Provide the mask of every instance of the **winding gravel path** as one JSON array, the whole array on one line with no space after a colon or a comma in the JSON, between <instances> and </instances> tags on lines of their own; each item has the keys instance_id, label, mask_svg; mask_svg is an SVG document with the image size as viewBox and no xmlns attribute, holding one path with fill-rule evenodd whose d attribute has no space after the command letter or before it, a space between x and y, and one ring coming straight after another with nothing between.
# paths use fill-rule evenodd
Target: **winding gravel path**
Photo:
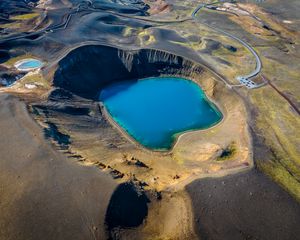
<instances>
[{"instance_id":1,"label":"winding gravel path","mask_svg":"<svg viewBox=\"0 0 300 240\"><path fill-rule=\"evenodd\" d=\"M256 52L253 47L252 47L247 43L243 40L235 36L234 35L223 30L212 26L202 22L200 23L214 30L215 31L227 36L240 43L246 48L250 51L251 54L255 57L256 63L256 68L250 73L244 76L238 76L236 77L242 84L247 86L246 84L248 83L252 86L248 88L256 88L261 86L261 84L258 85L251 81L251 77L252 78L256 76L260 73L262 68L262 64L261 60L259 56ZM196 15L203 8L212 4L199 4L192 13L191 15L194 20L199 22L199 20Z\"/></svg>"},{"instance_id":2,"label":"winding gravel path","mask_svg":"<svg viewBox=\"0 0 300 240\"><path fill-rule=\"evenodd\" d=\"M129 16L125 14L118 13L100 8L96 8L91 0L85 0L80 3L64 16L65 20L62 23L51 26L48 27L39 31L28 33L23 33L19 34L6 38L0 39L0 44L10 41L21 39L40 34L46 34L53 31L61 29L66 29L73 15L75 15L80 12L89 10L90 12L97 11L105 11L117 16L135 19L154 23L161 24L167 24L178 23L191 20L195 21L200 22L196 15L202 9L209 5L215 4L219 2L208 4L201 3L195 8L190 17L182 19L173 20L167 21L156 20L143 18L144 17ZM249 88L257 88L262 86L266 83L257 84L250 80L261 72L262 67L262 63L260 58L252 46L251 46L243 40L223 30L207 24L202 22L200 23L204 25L213 30L222 34L229 37L238 42L248 49L251 54L255 57L256 63L256 68L250 73L244 76L237 76L236 79L242 84L236 85L230 85L229 83L225 82L228 87L241 86L245 86Z\"/></svg>"}]
</instances>

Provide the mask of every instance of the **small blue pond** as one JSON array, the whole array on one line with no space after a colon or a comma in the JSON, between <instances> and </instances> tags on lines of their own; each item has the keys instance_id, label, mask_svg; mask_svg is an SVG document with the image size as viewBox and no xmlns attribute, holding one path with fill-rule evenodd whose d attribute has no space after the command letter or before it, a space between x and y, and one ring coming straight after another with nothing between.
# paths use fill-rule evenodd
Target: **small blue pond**
<instances>
[{"instance_id":1,"label":"small blue pond","mask_svg":"<svg viewBox=\"0 0 300 240\"><path fill-rule=\"evenodd\" d=\"M136 81L127 81L111 85L102 90L100 94L100 99L109 113L118 125L122 127L128 134L145 147L156 150L167 150L171 148L178 134L188 130L205 129L210 127L221 121L222 115L220 111L208 100L200 87L195 83L189 80L183 78L163 77L157 78L149 78Z\"/></svg>"},{"instance_id":2,"label":"small blue pond","mask_svg":"<svg viewBox=\"0 0 300 240\"><path fill-rule=\"evenodd\" d=\"M20 70L27 70L34 69L42 67L43 63L40 61L36 59L30 59L26 60L22 60L22 62L16 66Z\"/></svg>"}]
</instances>

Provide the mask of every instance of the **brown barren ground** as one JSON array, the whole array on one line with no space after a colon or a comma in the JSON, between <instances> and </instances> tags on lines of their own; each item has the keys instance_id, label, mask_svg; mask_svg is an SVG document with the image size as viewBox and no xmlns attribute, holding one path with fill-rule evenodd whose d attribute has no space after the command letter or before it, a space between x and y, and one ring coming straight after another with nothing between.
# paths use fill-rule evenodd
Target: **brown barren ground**
<instances>
[{"instance_id":1,"label":"brown barren ground","mask_svg":"<svg viewBox=\"0 0 300 240\"><path fill-rule=\"evenodd\" d=\"M0 240L37 239L61 240L72 239L104 239L105 234L104 221L107 206L111 195L116 185L111 178L92 167L84 167L58 153L46 142L39 126L29 116L25 105L14 97L4 94L0 94L0 131L0 141L1 163L0 170L0 189L1 193L0 210L1 214L0 223Z\"/></svg>"}]
</instances>

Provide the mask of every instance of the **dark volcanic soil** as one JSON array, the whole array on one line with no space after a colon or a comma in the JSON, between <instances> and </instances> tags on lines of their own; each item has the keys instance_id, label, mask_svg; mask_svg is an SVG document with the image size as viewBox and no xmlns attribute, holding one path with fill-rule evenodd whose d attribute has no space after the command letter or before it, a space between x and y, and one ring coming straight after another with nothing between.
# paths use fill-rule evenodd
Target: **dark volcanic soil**
<instances>
[{"instance_id":1,"label":"dark volcanic soil","mask_svg":"<svg viewBox=\"0 0 300 240\"><path fill-rule=\"evenodd\" d=\"M187 190L192 200L196 230L203 240L207 239L220 240L239 240L243 239L256 240L295 240L300 239L300 205L287 193L263 174L254 169L247 172L220 178L209 178L195 181L187 186Z\"/></svg>"},{"instance_id":2,"label":"dark volcanic soil","mask_svg":"<svg viewBox=\"0 0 300 240\"><path fill-rule=\"evenodd\" d=\"M41 240L67 240L106 239L104 221L107 207L113 192L117 185L112 178L95 168L81 166L74 160L69 159L54 150L44 139L43 132L27 113L26 106L14 97L1 94L0 99L0 150L1 154L0 169L0 240Z\"/></svg>"}]
</instances>

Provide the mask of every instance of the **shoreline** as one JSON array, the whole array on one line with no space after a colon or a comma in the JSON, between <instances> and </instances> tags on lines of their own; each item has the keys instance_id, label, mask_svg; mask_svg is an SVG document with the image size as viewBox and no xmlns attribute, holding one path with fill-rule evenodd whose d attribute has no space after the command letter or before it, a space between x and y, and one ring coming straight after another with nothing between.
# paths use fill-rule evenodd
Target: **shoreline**
<instances>
[{"instance_id":1,"label":"shoreline","mask_svg":"<svg viewBox=\"0 0 300 240\"><path fill-rule=\"evenodd\" d=\"M118 129L122 128L122 133L129 136L127 136L127 137L141 147L150 151L166 153L171 152L172 152L176 145L179 140L180 136L191 132L203 131L207 131L222 123L225 116L223 113L226 110L222 111L222 107L213 100L207 96L206 92L205 91L201 85L195 80L191 78L189 79L183 76L175 75L162 75L158 77L158 78L173 78L178 79L180 78L192 83L196 84L199 89L204 93L203 101L206 101L209 106L214 109L218 116L219 114L220 116L220 120L219 120L205 128L193 128L175 133L172 135L172 139L174 136L174 141L172 141L172 144L169 149L165 150L157 148L153 148L147 147L144 145L140 143L116 122L105 106L102 101L98 101L101 102L101 109L105 109L105 112L106 116L109 115L109 119L114 122L114 125L118 125ZM157 77L146 77L148 78L134 79L132 81L138 80L136 81L141 81L149 79L157 78Z\"/></svg>"},{"instance_id":2,"label":"shoreline","mask_svg":"<svg viewBox=\"0 0 300 240\"><path fill-rule=\"evenodd\" d=\"M192 82L196 84L204 93L205 99L203 99L209 103L213 108L217 108L218 112L221 113L221 120L209 127L204 129L191 129L174 134L174 140L170 149L166 150L152 149L147 147L140 143L136 140L124 129L115 121L105 106L102 101L99 100L99 108L100 108L104 118L114 127L128 140L133 144L138 147L138 148L149 152L158 153L162 155L168 155L172 154L174 149L182 136L188 134L192 132L203 132L208 131L222 124L222 123L226 117L227 111L225 112L222 107L219 106L215 101L208 97L205 91L196 80L192 79L185 79ZM168 75L168 77L173 77L180 78L177 76ZM148 77L150 78L146 78L140 79L142 81L153 77ZM215 106L211 105L211 103L215 105ZM165 77L167 76L163 76L161 77Z\"/></svg>"},{"instance_id":3,"label":"shoreline","mask_svg":"<svg viewBox=\"0 0 300 240\"><path fill-rule=\"evenodd\" d=\"M176 150L178 145L181 143L181 139L191 134L204 133L212 130L213 129L218 127L226 121L228 117L228 109L224 105L219 103L214 99L208 95L208 90L201 84L201 80L197 80L194 76L186 79L193 82L198 85L197 86L201 88L205 95L206 101L211 101L222 115L221 120L216 124L208 128L204 129L192 129L179 133L175 135L175 139L170 150L163 151L155 149L151 149L146 147L140 143L135 139L122 127L116 122L106 108L102 101L98 101L99 107L100 108L104 118L110 123L112 127L116 129L121 135L136 147L141 150L159 156L172 156ZM243 170L244 168L248 169L254 166L253 156L252 137L249 131L249 125L247 129L246 137L251 146L247 145L247 155L244 162L249 164L245 166L244 165L238 166L239 169ZM173 75L168 75L168 77L174 77L186 78L185 76ZM248 122L248 118L247 109L246 110L246 117L245 121ZM162 77L167 77L166 75L162 75ZM202 178L202 172L199 177ZM216 81L213 77L212 81ZM236 169L237 167L235 167L232 169ZM148 79L147 77L143 79ZM241 96L236 96L239 98ZM246 108L243 104L244 108Z\"/></svg>"}]
</instances>

